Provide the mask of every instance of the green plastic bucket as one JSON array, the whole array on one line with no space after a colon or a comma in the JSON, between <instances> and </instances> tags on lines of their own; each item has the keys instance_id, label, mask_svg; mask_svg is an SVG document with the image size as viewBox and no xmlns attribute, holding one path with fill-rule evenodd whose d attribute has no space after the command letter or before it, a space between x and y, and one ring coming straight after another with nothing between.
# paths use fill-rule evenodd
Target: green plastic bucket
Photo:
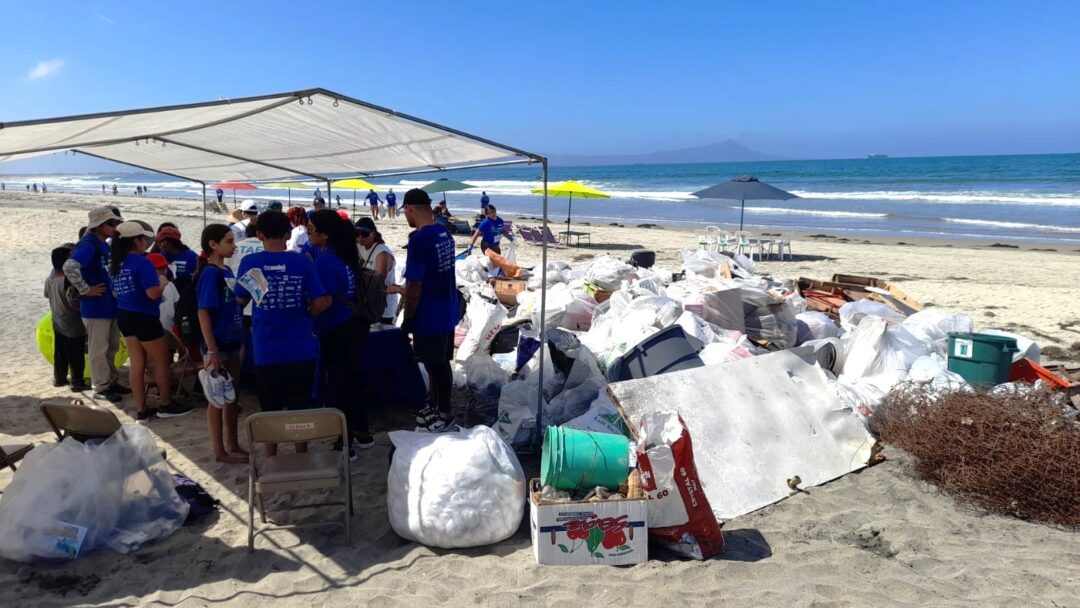
<instances>
[{"instance_id":1,"label":"green plastic bucket","mask_svg":"<svg viewBox=\"0 0 1080 608\"><path fill-rule=\"evenodd\" d=\"M982 387L991 387L1008 381L1014 353L1018 352L1016 340L1012 338L986 334L970 333L950 333L948 343L948 369L960 375L972 385Z\"/></svg>"},{"instance_id":2,"label":"green plastic bucket","mask_svg":"<svg viewBox=\"0 0 1080 608\"><path fill-rule=\"evenodd\" d=\"M541 483L562 490L571 491L581 489L589 489L599 486L614 489L626 481L629 471L629 441L622 435L583 431L555 426L551 426L546 431L541 462Z\"/></svg>"}]
</instances>

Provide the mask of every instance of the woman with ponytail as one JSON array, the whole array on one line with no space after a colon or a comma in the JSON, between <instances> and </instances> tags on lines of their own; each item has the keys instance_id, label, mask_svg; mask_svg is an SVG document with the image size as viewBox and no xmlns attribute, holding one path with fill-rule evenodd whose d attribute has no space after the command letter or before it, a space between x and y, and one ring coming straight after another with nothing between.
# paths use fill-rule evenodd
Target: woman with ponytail
<instances>
[{"instance_id":1,"label":"woman with ponytail","mask_svg":"<svg viewBox=\"0 0 1080 608\"><path fill-rule=\"evenodd\" d=\"M354 315L351 304L357 295L357 279L360 275L360 262L353 225L331 210L319 210L312 214L307 231L311 244L321 250L315 261L316 272L325 289L332 296L332 305L314 319L314 330L320 341L321 355L334 407L345 412L350 432L356 444L362 448L374 447L374 441L371 435L362 398L361 369L361 354L370 329L369 325ZM356 455L350 446L350 458Z\"/></svg>"},{"instance_id":2,"label":"woman with ponytail","mask_svg":"<svg viewBox=\"0 0 1080 608\"><path fill-rule=\"evenodd\" d=\"M117 322L126 342L131 363L129 378L139 421L147 421L155 416L172 417L189 413L192 408L171 402L171 358L160 321L160 301L167 279L159 274L145 254L154 237L152 230L135 221L127 221L118 225L111 244L111 258L109 270L117 300ZM144 376L148 357L153 361L155 382L162 402L160 409L148 407Z\"/></svg>"}]
</instances>

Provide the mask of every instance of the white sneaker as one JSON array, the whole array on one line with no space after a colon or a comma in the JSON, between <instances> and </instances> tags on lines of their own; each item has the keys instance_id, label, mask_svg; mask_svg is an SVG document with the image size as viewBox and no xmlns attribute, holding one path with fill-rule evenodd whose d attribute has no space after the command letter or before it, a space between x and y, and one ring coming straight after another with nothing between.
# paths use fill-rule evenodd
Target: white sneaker
<instances>
[{"instance_id":1,"label":"white sneaker","mask_svg":"<svg viewBox=\"0 0 1080 608\"><path fill-rule=\"evenodd\" d=\"M215 370L203 369L199 371L198 376L205 396L208 402L215 407L222 408L226 402L225 395L224 378Z\"/></svg>"},{"instance_id":2,"label":"white sneaker","mask_svg":"<svg viewBox=\"0 0 1080 608\"><path fill-rule=\"evenodd\" d=\"M428 424L416 427L415 432L438 433L443 433L456 432L461 430L460 426L455 423L452 418L439 415Z\"/></svg>"},{"instance_id":3,"label":"white sneaker","mask_svg":"<svg viewBox=\"0 0 1080 608\"><path fill-rule=\"evenodd\" d=\"M221 370L220 374L223 380L222 386L224 399L226 403L232 403L236 401L236 393L234 381L231 375L227 370Z\"/></svg>"}]
</instances>

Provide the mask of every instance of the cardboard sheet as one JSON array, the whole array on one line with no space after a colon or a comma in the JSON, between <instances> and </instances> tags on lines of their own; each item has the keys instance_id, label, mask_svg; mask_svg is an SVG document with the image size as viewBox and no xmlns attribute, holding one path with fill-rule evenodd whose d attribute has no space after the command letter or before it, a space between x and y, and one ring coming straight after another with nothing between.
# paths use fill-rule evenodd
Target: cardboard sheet
<instances>
[{"instance_id":1,"label":"cardboard sheet","mask_svg":"<svg viewBox=\"0 0 1080 608\"><path fill-rule=\"evenodd\" d=\"M693 439L694 455L705 492L718 518L726 520L748 513L791 495L787 480L799 476L801 489L819 485L866 466L874 441L854 414L844 408L826 384L826 378L819 366L809 364L790 352L783 351L733 362L611 384L607 388L614 402L619 405L635 427L643 414L658 411L677 411L683 416Z\"/></svg>"}]
</instances>

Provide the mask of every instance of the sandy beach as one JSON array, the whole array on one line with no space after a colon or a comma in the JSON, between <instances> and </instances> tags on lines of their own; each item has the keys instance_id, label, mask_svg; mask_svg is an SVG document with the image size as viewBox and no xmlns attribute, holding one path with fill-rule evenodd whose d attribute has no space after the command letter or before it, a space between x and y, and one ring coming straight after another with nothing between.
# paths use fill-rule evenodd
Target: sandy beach
<instances>
[{"instance_id":1,"label":"sandy beach","mask_svg":"<svg viewBox=\"0 0 1080 608\"><path fill-rule=\"evenodd\" d=\"M887 450L888 461L725 524L726 555L710 562L682 561L656 548L647 564L626 568L544 567L534 564L526 520L513 538L493 546L457 551L434 550L404 541L391 530L386 513L387 431L402 427L406 416L385 412L374 420L377 448L362 452L354 470L354 539L345 547L336 528L273 532L258 539L254 555L246 553L246 465L221 465L213 461L202 410L186 417L152 422L149 427L168 454L168 466L198 481L223 504L218 515L126 556L102 550L66 564L21 564L0 560L0 606L163 605L189 607L270 603L283 606L588 605L883 606L1080 606L1080 539L1075 532L960 508L951 499L909 475L904 454ZM1080 252L1062 247L985 242L872 242L801 234L794 239L794 261L760 263L759 270L783 277L829 278L834 272L887 278L921 303L971 314L978 329L999 328L1030 336L1043 347L1044 361L1080 362ZM0 228L0 358L6 365L0 377L0 436L40 442L54 441L36 406L42 398L72 394L52 387L50 368L37 352L33 329L48 307L42 293L52 247L74 239L90 208L106 203L118 206L126 218L177 222L188 244L196 245L202 224L201 203L188 200L5 192L0 195L0 207L7 220ZM657 263L677 270L681 248L696 248L696 233L671 227L574 226L591 232L592 246L551 249L551 258L579 262L605 252L621 257L640 247L657 251ZM378 222L388 244L402 254L408 228L403 218ZM521 244L516 251L524 266L538 263L541 249ZM135 420L130 398L112 407L126 423ZM246 414L257 410L250 395L241 402ZM10 482L11 471L0 471L0 490Z\"/></svg>"}]
</instances>

